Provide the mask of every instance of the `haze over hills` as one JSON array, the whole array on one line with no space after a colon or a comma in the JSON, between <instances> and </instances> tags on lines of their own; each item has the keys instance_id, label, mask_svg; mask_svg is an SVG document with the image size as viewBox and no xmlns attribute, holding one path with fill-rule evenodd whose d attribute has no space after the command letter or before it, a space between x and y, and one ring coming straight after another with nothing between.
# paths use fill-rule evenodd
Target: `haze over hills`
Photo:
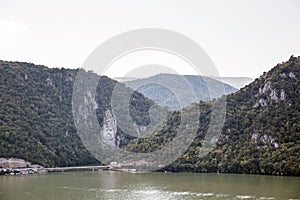
<instances>
[{"instance_id":1,"label":"haze over hills","mask_svg":"<svg viewBox=\"0 0 300 200\"><path fill-rule=\"evenodd\" d=\"M123 82L136 80L139 78L133 77L114 77L113 79L119 82Z\"/></svg>"},{"instance_id":2,"label":"haze over hills","mask_svg":"<svg viewBox=\"0 0 300 200\"><path fill-rule=\"evenodd\" d=\"M207 101L212 99L217 98L225 94L229 94L237 91L237 89L229 85L208 77L204 77L192 75L161 74L156 75L148 78L122 82L133 89L141 93L158 104L162 106L166 106L172 110L178 110L184 107L190 106L193 102L194 103L201 101ZM215 91L217 87L222 87L223 91L216 94ZM183 100L180 100L180 96L184 96Z\"/></svg>"},{"instance_id":3,"label":"haze over hills","mask_svg":"<svg viewBox=\"0 0 300 200\"><path fill-rule=\"evenodd\" d=\"M252 78L246 77L210 77L212 78L222 82L230 85L234 87L239 89L252 82L253 80Z\"/></svg>"},{"instance_id":4,"label":"haze over hills","mask_svg":"<svg viewBox=\"0 0 300 200\"><path fill-rule=\"evenodd\" d=\"M288 61L277 65L272 69L255 80L250 84L238 91L221 98L227 100L226 119L222 133L213 150L204 159L200 156L203 139L210 123L212 101L217 103L220 99L198 103L186 108L184 114L192 117L196 107L200 108L199 126L196 137L187 151L176 161L164 169L172 171L213 172L232 173L268 174L285 175L300 175L300 108L300 57L291 57ZM53 69L28 63L0 61L0 157L14 157L23 158L32 162L46 166L66 166L92 164L99 163L87 150L83 145L76 131L72 114L72 94L75 76L78 70L64 69ZM149 138L139 139L128 137L118 128L118 122L111 112L110 102L113 89L117 82L101 76L95 98L87 92L85 96L86 102L91 109L95 109L99 123L105 129L101 133L106 141L110 142L134 152L148 152L162 147L176 135L182 112L176 110L170 115L162 128ZM132 117L137 124L145 126L149 123L149 109L155 103L136 91L131 99L130 108ZM123 85L121 96L131 92L131 89ZM78 110L84 119L86 112ZM183 131L189 131L188 121ZM98 75L89 73L92 78Z\"/></svg>"},{"instance_id":5,"label":"haze over hills","mask_svg":"<svg viewBox=\"0 0 300 200\"><path fill-rule=\"evenodd\" d=\"M230 85L238 89L242 88L243 87L253 81L253 79L248 77L208 77L222 82L226 84ZM132 81L140 79L144 79L146 78L129 77L114 77L113 79L118 81L121 82L125 82ZM154 74L153 76L155 76ZM149 78L148 76L147 78Z\"/></svg>"}]
</instances>

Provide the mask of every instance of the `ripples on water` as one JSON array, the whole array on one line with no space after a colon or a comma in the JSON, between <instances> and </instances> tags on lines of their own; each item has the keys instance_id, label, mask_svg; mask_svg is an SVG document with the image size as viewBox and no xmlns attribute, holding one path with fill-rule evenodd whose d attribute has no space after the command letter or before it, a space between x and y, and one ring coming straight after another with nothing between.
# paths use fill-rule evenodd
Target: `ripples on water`
<instances>
[{"instance_id":1,"label":"ripples on water","mask_svg":"<svg viewBox=\"0 0 300 200\"><path fill-rule=\"evenodd\" d=\"M250 200L275 200L275 197L257 197L249 195L240 195L232 196L228 194L203 193L189 192L175 192L159 190L139 190L117 189L108 189L108 190L93 188L88 189L82 188L66 187L62 187L59 189L68 190L81 190L86 193L90 193L87 198L90 200L94 199L96 200L104 198L113 200L117 199L130 200L177 200L185 199L183 200L192 199L209 199L213 200L213 199L236 200L241 200L245 199ZM297 198L292 200L298 200ZM291 200L293 199L288 199Z\"/></svg>"}]
</instances>

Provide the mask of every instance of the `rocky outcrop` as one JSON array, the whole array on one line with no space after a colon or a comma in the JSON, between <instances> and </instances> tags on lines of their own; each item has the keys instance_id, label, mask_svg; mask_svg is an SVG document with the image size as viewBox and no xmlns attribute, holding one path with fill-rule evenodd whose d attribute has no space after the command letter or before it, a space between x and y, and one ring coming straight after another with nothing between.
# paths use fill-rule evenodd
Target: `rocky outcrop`
<instances>
[{"instance_id":1,"label":"rocky outcrop","mask_svg":"<svg viewBox=\"0 0 300 200\"><path fill-rule=\"evenodd\" d=\"M295 76L294 72L289 72L289 77L292 78L296 79L296 74Z\"/></svg>"},{"instance_id":2,"label":"rocky outcrop","mask_svg":"<svg viewBox=\"0 0 300 200\"><path fill-rule=\"evenodd\" d=\"M251 139L254 143L258 144L257 145L258 150L260 148L278 148L279 146L279 145L272 136L265 134L254 133L251 135Z\"/></svg>"},{"instance_id":3,"label":"rocky outcrop","mask_svg":"<svg viewBox=\"0 0 300 200\"><path fill-rule=\"evenodd\" d=\"M117 137L117 122L110 110L107 110L105 113L104 117L102 130L100 134L101 142L102 143L109 147L113 147L117 145L119 145L120 141L119 142L119 137Z\"/></svg>"},{"instance_id":4,"label":"rocky outcrop","mask_svg":"<svg viewBox=\"0 0 300 200\"><path fill-rule=\"evenodd\" d=\"M47 78L46 81L47 85L49 86L53 86L53 80L51 78Z\"/></svg>"},{"instance_id":5,"label":"rocky outcrop","mask_svg":"<svg viewBox=\"0 0 300 200\"><path fill-rule=\"evenodd\" d=\"M263 88L259 88L258 92L259 93L254 96L260 99L253 105L254 108L267 107L268 105L274 103L272 102L278 103L281 101L286 101L287 99L286 94L284 89L281 89L273 88L272 83L271 81L267 81L269 82L265 83ZM280 77L286 77L288 76L284 73L280 74ZM268 94L268 96L267 97L264 95Z\"/></svg>"},{"instance_id":6,"label":"rocky outcrop","mask_svg":"<svg viewBox=\"0 0 300 200\"><path fill-rule=\"evenodd\" d=\"M282 101L286 101L286 97L285 90L282 89L280 93L280 100Z\"/></svg>"},{"instance_id":7,"label":"rocky outcrop","mask_svg":"<svg viewBox=\"0 0 300 200\"><path fill-rule=\"evenodd\" d=\"M84 98L84 102L85 106L89 106L93 109L91 110L95 110L99 107L98 106L95 100L90 91L88 91L87 90L86 95Z\"/></svg>"},{"instance_id":8,"label":"rocky outcrop","mask_svg":"<svg viewBox=\"0 0 300 200\"><path fill-rule=\"evenodd\" d=\"M266 100L262 98L263 99L258 99L260 100L256 103L255 104L253 107L255 108L262 107L266 107L268 105Z\"/></svg>"},{"instance_id":9,"label":"rocky outcrop","mask_svg":"<svg viewBox=\"0 0 300 200\"><path fill-rule=\"evenodd\" d=\"M270 81L268 81L264 86L262 89L262 90L259 91L263 94L272 89L272 82Z\"/></svg>"},{"instance_id":10,"label":"rocky outcrop","mask_svg":"<svg viewBox=\"0 0 300 200\"><path fill-rule=\"evenodd\" d=\"M88 118L94 114L93 112L98 108L98 105L95 100L93 96L90 91L86 91L85 96L83 98L83 103L79 105L78 110L78 114L79 112L80 117L76 119L78 122L81 121L85 124L88 122Z\"/></svg>"},{"instance_id":11,"label":"rocky outcrop","mask_svg":"<svg viewBox=\"0 0 300 200\"><path fill-rule=\"evenodd\" d=\"M278 99L277 93L275 89L271 90L271 92L269 96L270 96L270 100L277 102L278 102L279 98Z\"/></svg>"}]
</instances>

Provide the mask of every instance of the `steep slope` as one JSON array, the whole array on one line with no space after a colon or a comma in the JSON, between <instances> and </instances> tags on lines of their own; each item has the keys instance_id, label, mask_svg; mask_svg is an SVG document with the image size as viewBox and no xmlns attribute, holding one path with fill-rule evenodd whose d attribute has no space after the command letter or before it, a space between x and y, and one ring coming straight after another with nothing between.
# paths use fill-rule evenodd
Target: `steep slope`
<instances>
[{"instance_id":1,"label":"steep slope","mask_svg":"<svg viewBox=\"0 0 300 200\"><path fill-rule=\"evenodd\" d=\"M191 75L184 75L184 76L172 74L160 74L144 79L139 79L131 81L125 81L124 83L128 86L137 91L141 93L158 104L162 106L166 106L172 110L180 110L181 108L189 106L193 103L200 101L200 100L207 101L212 99L212 97L220 97L210 93L206 83L209 83L216 87L223 83L217 80L211 78ZM237 91L237 89L227 84L224 84L224 94L229 94ZM187 91L189 88L184 87L181 83L186 81L188 85L189 84L195 93L196 99L192 97ZM185 96L184 102L178 102L178 95ZM168 83L164 85L165 81ZM176 91L176 94L173 92Z\"/></svg>"},{"instance_id":2,"label":"steep slope","mask_svg":"<svg viewBox=\"0 0 300 200\"><path fill-rule=\"evenodd\" d=\"M227 96L227 105L226 120L220 137L213 150L206 156L201 158L201 143L209 126L211 114L211 102L199 102L188 109L192 110L199 106L201 113L199 120L200 124L197 136L192 144L185 154L172 164L166 167L165 170L178 171L212 172L286 175L300 175L300 97L300 57L296 58L292 56L289 61L279 64L247 86L235 93ZM127 146L129 151L138 152L150 152L155 150L171 140L176 134L178 125L180 122L180 112L174 112L160 132L155 134L153 137L132 142Z\"/></svg>"},{"instance_id":3,"label":"steep slope","mask_svg":"<svg viewBox=\"0 0 300 200\"><path fill-rule=\"evenodd\" d=\"M83 145L76 131L73 119L72 110L72 94L75 77L78 70L64 69L53 69L29 63L0 61L0 157L13 157L22 158L32 162L46 166L59 166L82 165L99 163L87 150ZM111 95L114 87L117 82L106 77L101 77L97 89L95 100L97 104L96 109L97 117L100 124L103 125L103 120L109 115ZM130 109L137 124L146 124L149 122L148 109L153 105L152 101L147 99L142 95L138 93L134 93L131 99ZM122 134L121 130L115 130L114 141L120 146L126 143L131 137ZM124 93L132 91L124 85L122 90ZM118 127L108 127L116 129ZM96 74L88 73L96 76Z\"/></svg>"}]
</instances>

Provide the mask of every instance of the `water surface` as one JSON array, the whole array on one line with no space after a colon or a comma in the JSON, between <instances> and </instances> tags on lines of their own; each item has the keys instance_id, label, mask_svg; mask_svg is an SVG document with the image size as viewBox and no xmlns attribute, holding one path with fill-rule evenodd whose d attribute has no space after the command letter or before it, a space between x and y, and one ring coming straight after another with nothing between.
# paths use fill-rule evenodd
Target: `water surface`
<instances>
[{"instance_id":1,"label":"water surface","mask_svg":"<svg viewBox=\"0 0 300 200\"><path fill-rule=\"evenodd\" d=\"M282 177L249 175L215 174L172 173L154 173L136 174L108 171L100 171L98 172L71 172L40 175L12 176L0 176L0 200L95 200L101 199L144 200L159 200L164 199L168 200L207 199L258 199L262 200L269 199L300 199L300 177Z\"/></svg>"}]
</instances>

